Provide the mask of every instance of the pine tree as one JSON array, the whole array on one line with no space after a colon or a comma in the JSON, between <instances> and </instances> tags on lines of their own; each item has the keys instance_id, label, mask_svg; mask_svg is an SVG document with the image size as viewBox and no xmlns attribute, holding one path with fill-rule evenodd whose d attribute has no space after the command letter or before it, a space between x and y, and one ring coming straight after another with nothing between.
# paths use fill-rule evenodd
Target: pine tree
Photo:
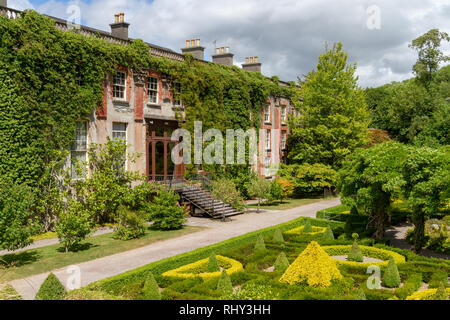
<instances>
[{"instance_id":1,"label":"pine tree","mask_svg":"<svg viewBox=\"0 0 450 320\"><path fill-rule=\"evenodd\" d=\"M262 251L266 250L265 241L264 243L264 239L261 234L257 239L254 249L255 252Z\"/></svg>"},{"instance_id":2,"label":"pine tree","mask_svg":"<svg viewBox=\"0 0 450 320\"><path fill-rule=\"evenodd\" d=\"M335 238L332 230L330 226L327 226L327 228L325 232L322 237L323 240L330 241L335 240Z\"/></svg>"},{"instance_id":3,"label":"pine tree","mask_svg":"<svg viewBox=\"0 0 450 320\"><path fill-rule=\"evenodd\" d=\"M161 295L159 289L159 287L152 273L150 272L147 276L146 280L144 284L144 296L145 300L161 300Z\"/></svg>"},{"instance_id":4,"label":"pine tree","mask_svg":"<svg viewBox=\"0 0 450 320\"><path fill-rule=\"evenodd\" d=\"M207 268L207 272L216 272L220 271L220 267L217 260L216 256L214 253L210 255L208 262Z\"/></svg>"},{"instance_id":5,"label":"pine tree","mask_svg":"<svg viewBox=\"0 0 450 320\"><path fill-rule=\"evenodd\" d=\"M397 266L393 257L391 257L384 273L383 279L383 283L386 287L393 288L399 287L401 281Z\"/></svg>"},{"instance_id":6,"label":"pine tree","mask_svg":"<svg viewBox=\"0 0 450 320\"><path fill-rule=\"evenodd\" d=\"M283 252L281 252L277 258L274 264L274 270L277 271L285 271L289 266L290 265L285 253Z\"/></svg>"},{"instance_id":7,"label":"pine tree","mask_svg":"<svg viewBox=\"0 0 450 320\"><path fill-rule=\"evenodd\" d=\"M278 229L280 228L276 229L273 237L273 241L277 243L283 243L285 242L284 238L280 229Z\"/></svg>"},{"instance_id":8,"label":"pine tree","mask_svg":"<svg viewBox=\"0 0 450 320\"><path fill-rule=\"evenodd\" d=\"M304 226L303 231L303 233L312 233L313 231L312 226L310 220L307 220L307 221Z\"/></svg>"},{"instance_id":9,"label":"pine tree","mask_svg":"<svg viewBox=\"0 0 450 320\"><path fill-rule=\"evenodd\" d=\"M56 276L52 273L49 274L49 275L43 283L40 288L35 298L35 300L63 300L66 294L66 291L64 287Z\"/></svg>"},{"instance_id":10,"label":"pine tree","mask_svg":"<svg viewBox=\"0 0 450 320\"><path fill-rule=\"evenodd\" d=\"M231 280L229 276L226 271L227 270L223 270L218 282L217 290L223 295L233 294L233 289Z\"/></svg>"}]
</instances>

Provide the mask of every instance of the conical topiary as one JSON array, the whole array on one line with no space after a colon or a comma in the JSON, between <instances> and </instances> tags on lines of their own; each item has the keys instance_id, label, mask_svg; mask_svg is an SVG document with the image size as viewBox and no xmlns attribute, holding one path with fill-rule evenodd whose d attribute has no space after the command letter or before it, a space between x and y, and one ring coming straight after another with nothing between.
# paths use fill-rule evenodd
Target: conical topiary
<instances>
[{"instance_id":1,"label":"conical topiary","mask_svg":"<svg viewBox=\"0 0 450 320\"><path fill-rule=\"evenodd\" d=\"M159 287L152 273L150 272L147 276L144 285L143 293L145 301L146 300L161 300L161 295L159 289Z\"/></svg>"},{"instance_id":2,"label":"conical topiary","mask_svg":"<svg viewBox=\"0 0 450 320\"><path fill-rule=\"evenodd\" d=\"M255 252L259 251L263 251L267 249L266 248L264 240L261 234L257 239L254 249Z\"/></svg>"},{"instance_id":3,"label":"conical topiary","mask_svg":"<svg viewBox=\"0 0 450 320\"><path fill-rule=\"evenodd\" d=\"M273 237L273 241L277 243L283 243L285 242L284 238L280 229L276 229Z\"/></svg>"},{"instance_id":4,"label":"conical topiary","mask_svg":"<svg viewBox=\"0 0 450 320\"><path fill-rule=\"evenodd\" d=\"M284 252L281 252L277 258L274 264L274 270L277 271L285 271L289 266L289 262Z\"/></svg>"},{"instance_id":5,"label":"conical topiary","mask_svg":"<svg viewBox=\"0 0 450 320\"><path fill-rule=\"evenodd\" d=\"M362 262L364 261L364 257L361 250L358 245L356 240L355 240L348 254L348 256L347 258L349 261Z\"/></svg>"},{"instance_id":6,"label":"conical topiary","mask_svg":"<svg viewBox=\"0 0 450 320\"><path fill-rule=\"evenodd\" d=\"M401 281L397 266L393 257L391 257L384 273L383 279L383 283L385 287L391 288L395 288L399 286L401 282Z\"/></svg>"},{"instance_id":7,"label":"conical topiary","mask_svg":"<svg viewBox=\"0 0 450 320\"><path fill-rule=\"evenodd\" d=\"M360 287L357 293L357 300L367 300L364 290L361 288Z\"/></svg>"},{"instance_id":8,"label":"conical topiary","mask_svg":"<svg viewBox=\"0 0 450 320\"><path fill-rule=\"evenodd\" d=\"M65 294L66 296L66 291L64 287L58 279L53 273L50 273L49 275L43 283L40 288L35 298L35 300L64 300Z\"/></svg>"},{"instance_id":9,"label":"conical topiary","mask_svg":"<svg viewBox=\"0 0 450 320\"><path fill-rule=\"evenodd\" d=\"M327 226L327 228L325 232L322 237L323 240L330 241L335 240L335 238L332 230L330 226Z\"/></svg>"},{"instance_id":10,"label":"conical topiary","mask_svg":"<svg viewBox=\"0 0 450 320\"><path fill-rule=\"evenodd\" d=\"M229 276L226 271L227 270L223 270L218 282L217 289L222 295L232 294L233 293L233 289L231 280Z\"/></svg>"},{"instance_id":11,"label":"conical topiary","mask_svg":"<svg viewBox=\"0 0 450 320\"><path fill-rule=\"evenodd\" d=\"M432 297L432 300L445 300L443 301L449 300L449 296L447 293L447 292L446 288L442 282L441 281L439 287L436 292Z\"/></svg>"},{"instance_id":12,"label":"conical topiary","mask_svg":"<svg viewBox=\"0 0 450 320\"><path fill-rule=\"evenodd\" d=\"M335 263L321 247L317 242L313 241L308 246L288 268L280 279L280 282L291 284L301 283L306 281L309 286L327 287L331 285L331 280L336 279L341 279L343 278Z\"/></svg>"},{"instance_id":13,"label":"conical topiary","mask_svg":"<svg viewBox=\"0 0 450 320\"><path fill-rule=\"evenodd\" d=\"M0 300L23 300L23 299L19 293L15 290L15 288L8 284L2 289L0 289Z\"/></svg>"},{"instance_id":14,"label":"conical topiary","mask_svg":"<svg viewBox=\"0 0 450 320\"><path fill-rule=\"evenodd\" d=\"M216 272L220 271L220 267L217 260L216 256L213 252L209 258L207 268L207 272Z\"/></svg>"},{"instance_id":15,"label":"conical topiary","mask_svg":"<svg viewBox=\"0 0 450 320\"><path fill-rule=\"evenodd\" d=\"M304 226L303 231L303 233L312 233L313 231L312 226L309 220L308 219Z\"/></svg>"}]
</instances>

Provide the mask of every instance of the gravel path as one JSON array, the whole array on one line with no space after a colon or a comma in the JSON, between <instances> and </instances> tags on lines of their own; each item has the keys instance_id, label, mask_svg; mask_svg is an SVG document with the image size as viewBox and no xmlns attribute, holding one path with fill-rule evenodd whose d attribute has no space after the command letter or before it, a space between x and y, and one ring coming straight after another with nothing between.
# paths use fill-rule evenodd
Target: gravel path
<instances>
[{"instance_id":1,"label":"gravel path","mask_svg":"<svg viewBox=\"0 0 450 320\"><path fill-rule=\"evenodd\" d=\"M314 217L317 211L335 206L341 203L339 199L332 199L282 211L267 211L259 214L253 213L233 217L231 222L226 223L196 218L190 219L189 224L207 226L208 229L177 238L167 240L129 251L75 265L81 269L81 286L85 286L93 282L126 272L159 260L187 252L254 231L293 220L299 217ZM10 282L24 299L33 299L38 289L49 273L45 273ZM71 275L68 268L62 268L52 272L66 285Z\"/></svg>"}]
</instances>

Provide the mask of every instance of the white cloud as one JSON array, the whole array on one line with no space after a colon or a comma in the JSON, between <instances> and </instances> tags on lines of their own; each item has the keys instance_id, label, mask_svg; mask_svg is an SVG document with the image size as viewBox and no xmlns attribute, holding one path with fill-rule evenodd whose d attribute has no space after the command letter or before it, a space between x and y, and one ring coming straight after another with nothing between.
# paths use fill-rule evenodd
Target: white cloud
<instances>
[{"instance_id":1,"label":"white cloud","mask_svg":"<svg viewBox=\"0 0 450 320\"><path fill-rule=\"evenodd\" d=\"M39 12L67 19L66 10L68 3L78 3L81 9L83 24L108 31L115 12L125 12L127 22L131 23L130 36L179 51L187 39L200 37L203 45L207 47L207 58L214 53L214 40L220 46L228 46L235 55L235 64L240 63L248 56L258 56L263 64L263 73L269 76L276 75L285 80L294 80L316 67L318 55L324 50L325 43L331 44L341 40L352 61L358 62L358 71L361 86L376 86L387 82L403 80L411 76L411 68L416 58L414 52L407 46L413 39L432 28L437 28L450 33L450 4L443 0L400 0L396 1L380 0L342 0L338 1L326 0L229 0L225 2L216 0L156 0L152 1L138 0L94 0L88 1L76 0L65 2L58 0L49 0L34 6ZM381 30L369 30L366 25L367 17L366 8L372 5L378 5L381 13ZM35 3L25 0L9 0L10 5L22 9ZM444 49L450 52L450 46L446 45Z\"/></svg>"}]
</instances>

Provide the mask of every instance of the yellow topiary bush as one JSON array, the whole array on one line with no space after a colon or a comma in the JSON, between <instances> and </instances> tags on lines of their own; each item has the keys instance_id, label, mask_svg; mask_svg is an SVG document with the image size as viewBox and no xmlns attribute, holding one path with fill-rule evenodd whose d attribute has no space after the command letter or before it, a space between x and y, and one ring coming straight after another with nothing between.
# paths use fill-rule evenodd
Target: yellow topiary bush
<instances>
[{"instance_id":1,"label":"yellow topiary bush","mask_svg":"<svg viewBox=\"0 0 450 320\"><path fill-rule=\"evenodd\" d=\"M316 235L325 233L326 229L326 227L322 227L312 226L312 230L314 231L309 233L303 232L304 226L300 226L300 227L294 229L288 230L290 231L285 232L285 234L292 235L299 235L303 234L310 235Z\"/></svg>"},{"instance_id":2,"label":"yellow topiary bush","mask_svg":"<svg viewBox=\"0 0 450 320\"><path fill-rule=\"evenodd\" d=\"M437 290L438 289L427 289L422 291L416 292L410 296L407 297L406 300L431 300L432 296L436 294ZM446 290L448 295L450 296L450 288L447 288Z\"/></svg>"},{"instance_id":3,"label":"yellow topiary bush","mask_svg":"<svg viewBox=\"0 0 450 320\"><path fill-rule=\"evenodd\" d=\"M321 247L317 242L312 241L308 246L289 267L280 279L280 282L291 284L301 283L306 281L309 286L327 287L331 285L331 280L336 279L341 279L343 278L335 263Z\"/></svg>"},{"instance_id":4,"label":"yellow topiary bush","mask_svg":"<svg viewBox=\"0 0 450 320\"><path fill-rule=\"evenodd\" d=\"M184 279L199 277L205 280L209 280L211 279L220 277L222 273L221 271L213 272L206 272L207 266L210 258L207 258L166 272L162 274L162 276L171 278ZM241 263L233 259L221 256L216 256L219 266L226 270L227 274L230 275L238 272L243 271L243 267Z\"/></svg>"}]
</instances>

